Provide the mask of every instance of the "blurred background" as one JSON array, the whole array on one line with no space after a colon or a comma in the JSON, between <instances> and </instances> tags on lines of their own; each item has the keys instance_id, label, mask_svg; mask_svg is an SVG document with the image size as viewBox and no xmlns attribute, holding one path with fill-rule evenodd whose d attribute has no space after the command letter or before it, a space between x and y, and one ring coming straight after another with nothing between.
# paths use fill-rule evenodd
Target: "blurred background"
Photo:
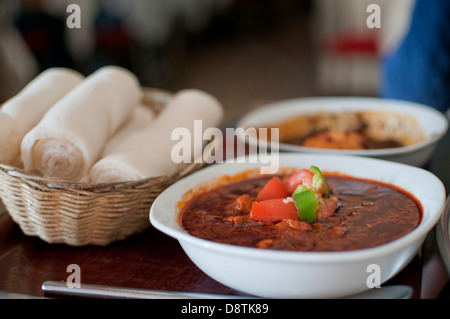
<instances>
[{"instance_id":1,"label":"blurred background","mask_svg":"<svg viewBox=\"0 0 450 319\"><path fill-rule=\"evenodd\" d=\"M244 113L262 104L276 100L299 97L325 95L345 95L378 96L380 57L398 44L408 27L414 0L276 0L19 0L0 0L0 101L4 101L16 93L38 73L49 67L62 66L73 68L87 75L103 65L114 64L128 68L138 76L143 86L153 87L174 91L185 88L198 88L215 95L223 104L226 110L225 125L233 123ZM381 9L382 28L368 28L366 21L370 14L366 11L368 4L378 4ZM66 22L72 12L67 12L68 4L79 4L81 16L81 28L69 28Z\"/></svg>"}]
</instances>

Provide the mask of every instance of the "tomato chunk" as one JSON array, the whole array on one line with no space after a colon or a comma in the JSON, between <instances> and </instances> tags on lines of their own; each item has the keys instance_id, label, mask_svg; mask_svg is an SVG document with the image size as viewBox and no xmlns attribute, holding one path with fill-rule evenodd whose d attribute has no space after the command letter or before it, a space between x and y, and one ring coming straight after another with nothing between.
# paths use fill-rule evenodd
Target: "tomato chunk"
<instances>
[{"instance_id":1,"label":"tomato chunk","mask_svg":"<svg viewBox=\"0 0 450 319\"><path fill-rule=\"evenodd\" d=\"M289 196L289 194L286 189L285 186L281 180L277 177L273 177L273 178L269 180L263 188L258 195L256 199L257 201L261 201L278 198L285 198Z\"/></svg>"},{"instance_id":2,"label":"tomato chunk","mask_svg":"<svg viewBox=\"0 0 450 319\"><path fill-rule=\"evenodd\" d=\"M314 175L315 174L307 169L302 169L292 174L285 180L286 188L289 193L293 193L299 184L300 185L304 185L311 189Z\"/></svg>"},{"instance_id":3,"label":"tomato chunk","mask_svg":"<svg viewBox=\"0 0 450 319\"><path fill-rule=\"evenodd\" d=\"M298 219L298 212L296 208L292 199L288 198L277 198L275 199L271 199L258 202L259 201L254 201L252 205L252 209L250 215L252 219L256 221L267 222L275 222L280 221L284 219Z\"/></svg>"},{"instance_id":4,"label":"tomato chunk","mask_svg":"<svg viewBox=\"0 0 450 319\"><path fill-rule=\"evenodd\" d=\"M316 217L320 219L324 219L329 217L333 215L339 206L338 198L336 197L332 197L328 198L325 198L319 202L319 205Z\"/></svg>"}]
</instances>

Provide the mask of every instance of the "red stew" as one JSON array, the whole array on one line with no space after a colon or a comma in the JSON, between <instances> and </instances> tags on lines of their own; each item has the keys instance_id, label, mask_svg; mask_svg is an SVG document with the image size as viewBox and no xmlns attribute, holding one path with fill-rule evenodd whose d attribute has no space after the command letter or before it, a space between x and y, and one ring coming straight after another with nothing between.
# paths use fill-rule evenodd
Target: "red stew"
<instances>
[{"instance_id":1,"label":"red stew","mask_svg":"<svg viewBox=\"0 0 450 319\"><path fill-rule=\"evenodd\" d=\"M422 218L422 208L416 199L402 190L389 185L377 182L336 175L328 175L326 178L334 196L338 198L339 204L333 215L307 222L289 218L274 222L263 222L253 220L250 215L252 205L263 187L272 178L267 176L246 179L230 183L200 194L187 203L180 213L180 223L183 229L194 236L221 243L250 247L297 251L346 251L373 247L387 243L406 235L418 226Z\"/></svg>"}]
</instances>

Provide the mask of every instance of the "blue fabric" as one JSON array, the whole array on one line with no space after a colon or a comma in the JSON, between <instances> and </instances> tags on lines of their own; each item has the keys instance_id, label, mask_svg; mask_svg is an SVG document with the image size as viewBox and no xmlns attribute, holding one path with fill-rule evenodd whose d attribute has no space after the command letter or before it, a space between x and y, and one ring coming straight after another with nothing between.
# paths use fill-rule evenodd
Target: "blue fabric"
<instances>
[{"instance_id":1,"label":"blue fabric","mask_svg":"<svg viewBox=\"0 0 450 319\"><path fill-rule=\"evenodd\" d=\"M450 0L416 0L410 28L400 45L392 52L383 58L382 65L382 79L380 95L386 98L400 99L422 103L433 107L441 111L446 111L450 106Z\"/></svg>"}]
</instances>

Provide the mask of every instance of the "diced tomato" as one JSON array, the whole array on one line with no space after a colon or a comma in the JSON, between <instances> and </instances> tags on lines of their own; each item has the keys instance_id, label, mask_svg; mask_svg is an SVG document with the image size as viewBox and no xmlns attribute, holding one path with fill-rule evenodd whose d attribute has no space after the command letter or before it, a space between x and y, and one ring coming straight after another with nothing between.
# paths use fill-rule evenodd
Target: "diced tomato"
<instances>
[{"instance_id":1,"label":"diced tomato","mask_svg":"<svg viewBox=\"0 0 450 319\"><path fill-rule=\"evenodd\" d=\"M338 207L338 198L336 197L331 197L329 198L325 198L319 202L319 206L318 210L316 214L316 217L320 219L325 219L333 215Z\"/></svg>"},{"instance_id":2,"label":"diced tomato","mask_svg":"<svg viewBox=\"0 0 450 319\"><path fill-rule=\"evenodd\" d=\"M285 181L286 188L288 192L292 194L294 192L298 185L305 185L309 188L311 188L313 179L314 173L313 173L307 169L301 169L301 170L294 173L287 177Z\"/></svg>"},{"instance_id":3,"label":"diced tomato","mask_svg":"<svg viewBox=\"0 0 450 319\"><path fill-rule=\"evenodd\" d=\"M288 198L277 198L258 202L258 201L253 202L250 216L253 220L257 221L268 222L275 222L280 221L284 219L298 219L298 212L292 200Z\"/></svg>"},{"instance_id":4,"label":"diced tomato","mask_svg":"<svg viewBox=\"0 0 450 319\"><path fill-rule=\"evenodd\" d=\"M286 189L285 186L281 180L277 177L273 177L273 178L269 180L263 188L258 195L256 199L257 201L261 201L278 198L285 198L289 196L289 194Z\"/></svg>"}]
</instances>

